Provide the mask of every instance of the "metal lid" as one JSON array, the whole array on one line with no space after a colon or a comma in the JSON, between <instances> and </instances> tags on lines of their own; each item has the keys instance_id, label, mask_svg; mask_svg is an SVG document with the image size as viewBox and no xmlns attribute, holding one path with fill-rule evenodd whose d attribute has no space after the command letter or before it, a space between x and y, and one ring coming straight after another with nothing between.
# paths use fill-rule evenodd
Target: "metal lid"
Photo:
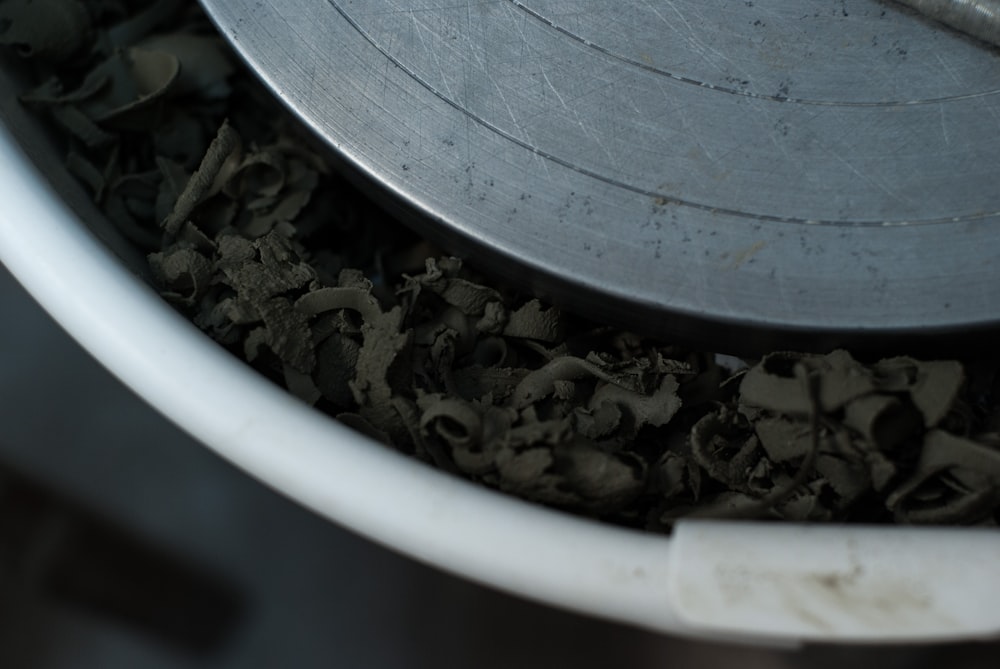
<instances>
[{"instance_id":1,"label":"metal lid","mask_svg":"<svg viewBox=\"0 0 1000 669\"><path fill-rule=\"evenodd\" d=\"M498 0L445 4L423 0L274 0L263 2L204 0L214 20L265 83L356 170L402 206L420 231L476 258L484 268L588 315L722 349L746 351L776 346L878 345L908 335L912 342L946 334L983 332L1000 322L1000 186L1000 60L996 49L918 17L906 7L874 0L738 2L727 0Z\"/></svg>"}]
</instances>

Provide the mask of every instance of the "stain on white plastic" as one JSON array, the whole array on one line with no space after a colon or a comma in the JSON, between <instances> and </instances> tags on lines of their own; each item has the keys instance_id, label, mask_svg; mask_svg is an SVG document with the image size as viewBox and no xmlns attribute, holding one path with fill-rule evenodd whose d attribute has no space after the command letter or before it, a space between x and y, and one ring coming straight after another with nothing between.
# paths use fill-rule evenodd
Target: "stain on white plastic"
<instances>
[{"instance_id":1,"label":"stain on white plastic","mask_svg":"<svg viewBox=\"0 0 1000 669\"><path fill-rule=\"evenodd\" d=\"M674 533L668 584L679 617L685 625L708 632L778 638L835 641L935 641L1000 636L1000 534L993 530L766 525L755 523L701 522L679 524Z\"/></svg>"}]
</instances>

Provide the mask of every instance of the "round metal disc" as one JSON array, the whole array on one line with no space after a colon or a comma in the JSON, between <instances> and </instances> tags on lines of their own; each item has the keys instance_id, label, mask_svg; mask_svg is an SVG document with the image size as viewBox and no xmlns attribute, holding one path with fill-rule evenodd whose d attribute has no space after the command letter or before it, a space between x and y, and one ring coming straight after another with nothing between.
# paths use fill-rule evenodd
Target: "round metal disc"
<instances>
[{"instance_id":1,"label":"round metal disc","mask_svg":"<svg viewBox=\"0 0 1000 669\"><path fill-rule=\"evenodd\" d=\"M359 172L395 196L422 231L521 285L593 316L733 350L770 346L868 345L893 339L986 331L1000 321L1000 55L996 50L882 0L616 0L489 0L443 3L426 0L202 0L219 27L272 90Z\"/></svg>"}]
</instances>

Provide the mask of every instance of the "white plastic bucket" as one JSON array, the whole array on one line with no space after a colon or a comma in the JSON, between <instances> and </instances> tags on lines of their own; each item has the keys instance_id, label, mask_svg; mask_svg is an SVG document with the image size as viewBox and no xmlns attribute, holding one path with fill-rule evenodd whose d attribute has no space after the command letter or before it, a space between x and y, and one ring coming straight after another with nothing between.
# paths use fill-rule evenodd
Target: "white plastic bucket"
<instances>
[{"instance_id":1,"label":"white plastic bucket","mask_svg":"<svg viewBox=\"0 0 1000 669\"><path fill-rule=\"evenodd\" d=\"M615 528L541 508L452 477L378 445L297 401L227 354L167 305L139 277L143 265L88 208L86 196L65 172L35 124L13 100L11 84L5 77L0 86L3 125L0 141L0 260L75 339L133 390L201 442L267 484L314 511L377 542L461 576L541 602L668 633L785 644L808 640L843 642L934 641L1000 637L1000 533L988 530L805 526L747 523L680 523L670 538Z\"/></svg>"}]
</instances>

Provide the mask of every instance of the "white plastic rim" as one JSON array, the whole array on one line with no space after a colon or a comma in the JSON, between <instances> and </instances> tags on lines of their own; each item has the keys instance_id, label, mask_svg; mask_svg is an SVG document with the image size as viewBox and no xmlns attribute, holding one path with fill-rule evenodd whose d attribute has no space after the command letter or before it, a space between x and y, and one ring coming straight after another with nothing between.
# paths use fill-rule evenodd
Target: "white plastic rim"
<instances>
[{"instance_id":1,"label":"white plastic rim","mask_svg":"<svg viewBox=\"0 0 1000 669\"><path fill-rule=\"evenodd\" d=\"M682 523L670 538L606 526L519 501L437 471L370 441L296 400L229 355L168 306L99 242L41 177L6 129L0 129L0 260L64 329L125 384L199 441L265 483L308 508L376 542L449 572L537 601L657 631L712 638L789 644L804 640L863 642L956 640L1000 636L1000 533L965 530L883 530L719 523Z\"/></svg>"}]
</instances>

